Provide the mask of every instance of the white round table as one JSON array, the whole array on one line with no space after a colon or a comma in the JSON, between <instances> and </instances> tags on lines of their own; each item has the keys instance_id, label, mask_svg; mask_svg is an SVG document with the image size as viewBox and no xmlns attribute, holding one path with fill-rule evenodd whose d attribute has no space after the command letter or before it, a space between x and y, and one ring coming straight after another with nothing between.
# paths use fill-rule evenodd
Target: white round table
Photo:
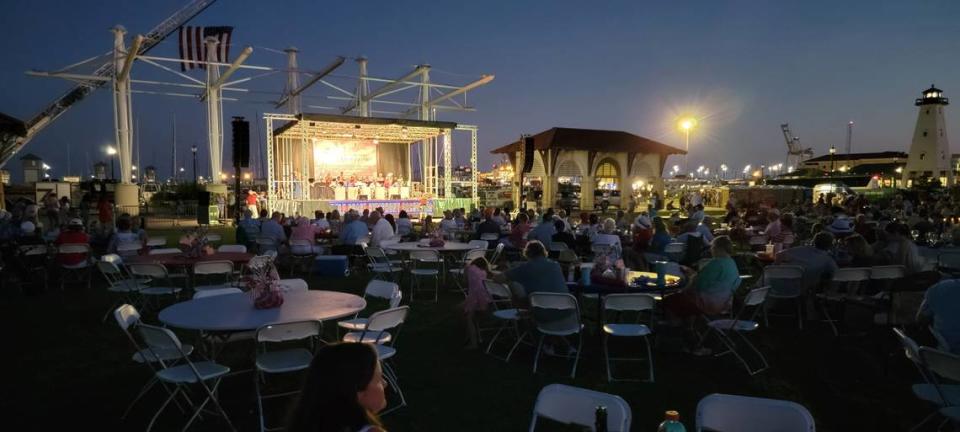
<instances>
[{"instance_id":1,"label":"white round table","mask_svg":"<svg viewBox=\"0 0 960 432\"><path fill-rule=\"evenodd\" d=\"M383 249L402 251L407 251L434 250L440 252L463 252L474 249L479 247L467 243L447 241L443 246L434 246L422 245L418 242L404 242L385 245L384 244Z\"/></svg>"},{"instance_id":2,"label":"white round table","mask_svg":"<svg viewBox=\"0 0 960 432\"><path fill-rule=\"evenodd\" d=\"M252 296L248 293L232 294L202 298L179 303L164 308L159 315L159 320L168 326L184 329L211 331L239 331L254 330L269 324L314 320L321 321L346 317L363 310L366 306L366 301L360 297L352 294L330 291L311 290L305 291L284 293L284 303L280 307L269 309L254 309Z\"/></svg>"}]
</instances>

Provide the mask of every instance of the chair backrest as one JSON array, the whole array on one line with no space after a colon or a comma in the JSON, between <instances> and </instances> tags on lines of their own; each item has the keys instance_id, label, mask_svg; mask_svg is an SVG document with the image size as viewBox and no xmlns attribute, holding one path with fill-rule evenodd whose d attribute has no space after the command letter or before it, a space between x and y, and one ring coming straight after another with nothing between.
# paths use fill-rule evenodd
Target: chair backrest
<instances>
[{"instance_id":1,"label":"chair backrest","mask_svg":"<svg viewBox=\"0 0 960 432\"><path fill-rule=\"evenodd\" d=\"M656 300L654 296L648 294L636 293L620 293L616 294L609 294L603 298L603 309L615 311L641 311L652 310L655 308Z\"/></svg>"},{"instance_id":2,"label":"chair backrest","mask_svg":"<svg viewBox=\"0 0 960 432\"><path fill-rule=\"evenodd\" d=\"M505 243L498 243L493 253L490 260L491 263L496 263L498 260L503 251L505 247Z\"/></svg>"},{"instance_id":3,"label":"chair backrest","mask_svg":"<svg viewBox=\"0 0 960 432\"><path fill-rule=\"evenodd\" d=\"M231 275L234 270L233 262L224 260L222 261L204 261L195 263L193 267L194 274L199 275L218 275L222 274Z\"/></svg>"},{"instance_id":4,"label":"chair backrest","mask_svg":"<svg viewBox=\"0 0 960 432\"><path fill-rule=\"evenodd\" d=\"M209 242L218 242L222 240L222 236L219 234L213 233L209 233L207 234L206 235L206 240Z\"/></svg>"},{"instance_id":5,"label":"chair backrest","mask_svg":"<svg viewBox=\"0 0 960 432\"><path fill-rule=\"evenodd\" d=\"M226 244L218 247L216 252L225 253L247 253L247 248L245 245L235 244Z\"/></svg>"},{"instance_id":6,"label":"chair backrest","mask_svg":"<svg viewBox=\"0 0 960 432\"><path fill-rule=\"evenodd\" d=\"M371 279L366 286L364 292L364 297L371 297L389 300L393 298L395 294L400 291L398 284L391 282L378 279Z\"/></svg>"},{"instance_id":7,"label":"chair backrest","mask_svg":"<svg viewBox=\"0 0 960 432\"><path fill-rule=\"evenodd\" d=\"M153 263L141 263L137 264L132 264L128 265L128 269L133 275L164 279L168 278L168 272L164 265Z\"/></svg>"},{"instance_id":8,"label":"chair backrest","mask_svg":"<svg viewBox=\"0 0 960 432\"><path fill-rule=\"evenodd\" d=\"M483 240L470 240L468 244L468 246L472 247L473 248L485 250L489 248L489 244L487 241Z\"/></svg>"},{"instance_id":9,"label":"chair backrest","mask_svg":"<svg viewBox=\"0 0 960 432\"><path fill-rule=\"evenodd\" d=\"M754 235L756 236L751 236L748 241L750 246L754 246L765 245L768 241L768 239L766 235Z\"/></svg>"},{"instance_id":10,"label":"chair backrest","mask_svg":"<svg viewBox=\"0 0 960 432\"><path fill-rule=\"evenodd\" d=\"M409 256L411 260L418 261L425 261L434 262L439 261L439 254L436 250L428 249L423 250L413 250L409 252Z\"/></svg>"},{"instance_id":11,"label":"chair backrest","mask_svg":"<svg viewBox=\"0 0 960 432\"><path fill-rule=\"evenodd\" d=\"M383 249L379 247L369 246L364 249L366 254L371 260L378 261L385 259L389 259Z\"/></svg>"},{"instance_id":12,"label":"chair backrest","mask_svg":"<svg viewBox=\"0 0 960 432\"><path fill-rule=\"evenodd\" d=\"M233 287L226 287L222 288L214 288L201 290L195 292L192 298L197 299L219 296L223 295L238 294L243 292L241 289Z\"/></svg>"},{"instance_id":13,"label":"chair backrest","mask_svg":"<svg viewBox=\"0 0 960 432\"><path fill-rule=\"evenodd\" d=\"M494 241L499 239L499 235L495 233L484 233L480 235L480 240L487 241Z\"/></svg>"},{"instance_id":14,"label":"chair backrest","mask_svg":"<svg viewBox=\"0 0 960 432\"><path fill-rule=\"evenodd\" d=\"M142 248L142 244L138 242L120 242L116 247L117 253L126 256L132 256L137 254Z\"/></svg>"},{"instance_id":15,"label":"chair backrest","mask_svg":"<svg viewBox=\"0 0 960 432\"><path fill-rule=\"evenodd\" d=\"M260 256L264 256L268 257L271 261L275 260L278 254L276 250L267 250L262 252Z\"/></svg>"},{"instance_id":16,"label":"chair backrest","mask_svg":"<svg viewBox=\"0 0 960 432\"><path fill-rule=\"evenodd\" d=\"M572 294L560 293L533 292L528 296L531 307L538 309L559 310L563 311L572 310L577 312L575 314L578 321L580 316L578 303L576 299Z\"/></svg>"},{"instance_id":17,"label":"chair backrest","mask_svg":"<svg viewBox=\"0 0 960 432\"><path fill-rule=\"evenodd\" d=\"M109 262L114 264L118 266L122 264L123 264L123 259L117 254L106 254L100 257L101 262L102 261Z\"/></svg>"},{"instance_id":18,"label":"chair backrest","mask_svg":"<svg viewBox=\"0 0 960 432\"><path fill-rule=\"evenodd\" d=\"M175 248L159 248L157 249L153 249L149 251L150 256L151 255L172 254L178 254L183 252L179 249Z\"/></svg>"},{"instance_id":19,"label":"chair backrest","mask_svg":"<svg viewBox=\"0 0 960 432\"><path fill-rule=\"evenodd\" d=\"M754 306L758 306L764 303L768 293L771 287L765 286L763 287L755 288L748 292L743 301L743 307Z\"/></svg>"},{"instance_id":20,"label":"chair backrest","mask_svg":"<svg viewBox=\"0 0 960 432\"><path fill-rule=\"evenodd\" d=\"M114 309L114 317L118 324L124 332L128 332L131 327L139 323L141 318L139 313L134 306L128 304L124 304Z\"/></svg>"},{"instance_id":21,"label":"chair backrest","mask_svg":"<svg viewBox=\"0 0 960 432\"><path fill-rule=\"evenodd\" d=\"M503 284L493 281L494 280L484 279L483 284L488 293L495 299L512 299L512 293L509 287Z\"/></svg>"},{"instance_id":22,"label":"chair backrest","mask_svg":"<svg viewBox=\"0 0 960 432\"><path fill-rule=\"evenodd\" d=\"M683 253L687 244L680 242L674 242L666 245L664 249L664 253L671 254L676 254Z\"/></svg>"},{"instance_id":23,"label":"chair backrest","mask_svg":"<svg viewBox=\"0 0 960 432\"><path fill-rule=\"evenodd\" d=\"M115 264L111 262L101 260L96 263L97 268L101 273L109 282L113 283L117 278L121 278L123 274L119 267Z\"/></svg>"},{"instance_id":24,"label":"chair backrest","mask_svg":"<svg viewBox=\"0 0 960 432\"><path fill-rule=\"evenodd\" d=\"M834 274L833 281L838 282L855 282L866 281L871 278L871 268L867 267L857 267L853 268L839 268Z\"/></svg>"},{"instance_id":25,"label":"chair backrest","mask_svg":"<svg viewBox=\"0 0 960 432\"><path fill-rule=\"evenodd\" d=\"M57 252L59 254L67 254L90 253L90 245L83 243L74 243L72 244L65 244L59 245Z\"/></svg>"},{"instance_id":26,"label":"chair backrest","mask_svg":"<svg viewBox=\"0 0 960 432\"><path fill-rule=\"evenodd\" d=\"M399 306L401 307L387 309L373 313L368 319L365 331L377 331L375 332L385 331L397 327L403 323L409 311L409 306Z\"/></svg>"},{"instance_id":27,"label":"chair backrest","mask_svg":"<svg viewBox=\"0 0 960 432\"><path fill-rule=\"evenodd\" d=\"M913 363L925 380L929 381L929 377L925 366L920 356L920 347L913 339L906 335L902 329L894 327L893 330L900 342L904 350L905 357Z\"/></svg>"},{"instance_id":28,"label":"chair backrest","mask_svg":"<svg viewBox=\"0 0 960 432\"><path fill-rule=\"evenodd\" d=\"M960 356L931 348L927 347L919 347L920 357L924 365L937 376L956 382L960 382Z\"/></svg>"},{"instance_id":29,"label":"chair backrest","mask_svg":"<svg viewBox=\"0 0 960 432\"><path fill-rule=\"evenodd\" d=\"M282 279L278 281L282 292L304 292L309 290L309 286L307 282L303 279L294 278L296 279Z\"/></svg>"},{"instance_id":30,"label":"chair backrest","mask_svg":"<svg viewBox=\"0 0 960 432\"><path fill-rule=\"evenodd\" d=\"M143 341L154 353L163 352L179 351L182 355L181 347L182 345L177 336L171 330L161 327L141 323L137 327Z\"/></svg>"},{"instance_id":31,"label":"chair backrest","mask_svg":"<svg viewBox=\"0 0 960 432\"><path fill-rule=\"evenodd\" d=\"M938 266L942 268L953 270L960 270L960 252L946 252L938 255Z\"/></svg>"},{"instance_id":32,"label":"chair backrest","mask_svg":"<svg viewBox=\"0 0 960 432\"><path fill-rule=\"evenodd\" d=\"M486 249L473 249L466 252L464 257L464 261L467 265L474 260L480 258L486 257Z\"/></svg>"},{"instance_id":33,"label":"chair backrest","mask_svg":"<svg viewBox=\"0 0 960 432\"><path fill-rule=\"evenodd\" d=\"M804 286L803 275L803 267L795 265L771 265L764 268L763 273L763 282L771 288L768 294L779 297L796 297L802 295Z\"/></svg>"},{"instance_id":34,"label":"chair backrest","mask_svg":"<svg viewBox=\"0 0 960 432\"><path fill-rule=\"evenodd\" d=\"M905 267L901 265L888 265L886 266L877 266L871 267L871 279L879 280L902 279L905 275Z\"/></svg>"},{"instance_id":35,"label":"chair backrest","mask_svg":"<svg viewBox=\"0 0 960 432\"><path fill-rule=\"evenodd\" d=\"M629 405L619 396L561 384L551 384L546 386L539 392L535 405L529 431L535 431L538 417L542 417L564 424L571 424L587 427L592 429L595 425L596 409L600 406L606 407L607 417L607 430L613 432L622 432L629 431L631 426L631 410Z\"/></svg>"},{"instance_id":36,"label":"chair backrest","mask_svg":"<svg viewBox=\"0 0 960 432\"><path fill-rule=\"evenodd\" d=\"M306 247L307 248L311 248L313 244L313 243L307 240L303 239L293 239L289 241L289 246L290 244L291 248L295 246L302 248Z\"/></svg>"},{"instance_id":37,"label":"chair backrest","mask_svg":"<svg viewBox=\"0 0 960 432\"><path fill-rule=\"evenodd\" d=\"M803 277L803 269L801 266L793 265L771 265L764 268L764 276L769 279L798 279Z\"/></svg>"},{"instance_id":38,"label":"chair backrest","mask_svg":"<svg viewBox=\"0 0 960 432\"><path fill-rule=\"evenodd\" d=\"M609 254L613 248L613 244L603 243L595 243L591 245L591 251L595 254L600 255L605 254Z\"/></svg>"},{"instance_id":39,"label":"chair backrest","mask_svg":"<svg viewBox=\"0 0 960 432\"><path fill-rule=\"evenodd\" d=\"M396 308L400 306L402 300L403 294L401 293L403 292L398 289L393 295L390 299L389 306L391 308Z\"/></svg>"},{"instance_id":40,"label":"chair backrest","mask_svg":"<svg viewBox=\"0 0 960 432\"><path fill-rule=\"evenodd\" d=\"M322 326L320 322L311 320L305 321L273 324L261 327L257 329L255 339L260 343L267 342L276 343L317 337L321 334Z\"/></svg>"},{"instance_id":41,"label":"chair backrest","mask_svg":"<svg viewBox=\"0 0 960 432\"><path fill-rule=\"evenodd\" d=\"M167 243L167 239L164 237L149 237L147 241L147 246L150 247L158 247L165 246Z\"/></svg>"},{"instance_id":42,"label":"chair backrest","mask_svg":"<svg viewBox=\"0 0 960 432\"><path fill-rule=\"evenodd\" d=\"M562 252L568 250L569 250L569 248L567 244L563 242L557 241L551 242L549 251L554 252Z\"/></svg>"},{"instance_id":43,"label":"chair backrest","mask_svg":"<svg viewBox=\"0 0 960 432\"><path fill-rule=\"evenodd\" d=\"M705 397L698 403L696 415L696 431L712 430L721 431L756 432L811 432L815 431L815 424L812 416L806 408L799 404L789 401L721 394L714 393Z\"/></svg>"}]
</instances>

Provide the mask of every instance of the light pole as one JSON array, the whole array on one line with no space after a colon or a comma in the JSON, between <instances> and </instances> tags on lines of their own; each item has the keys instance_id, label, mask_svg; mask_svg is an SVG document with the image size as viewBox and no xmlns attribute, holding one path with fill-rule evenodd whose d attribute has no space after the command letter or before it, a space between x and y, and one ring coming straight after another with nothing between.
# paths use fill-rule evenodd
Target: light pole
<instances>
[{"instance_id":1,"label":"light pole","mask_svg":"<svg viewBox=\"0 0 960 432\"><path fill-rule=\"evenodd\" d=\"M197 170L197 151L198 149L195 143L191 148L191 149L193 156L193 167L194 181L195 185L198 181Z\"/></svg>"},{"instance_id":2,"label":"light pole","mask_svg":"<svg viewBox=\"0 0 960 432\"><path fill-rule=\"evenodd\" d=\"M692 117L687 117L681 119L678 123L678 127L684 132L685 136L685 144L684 167L684 172L688 172L687 158L688 158L690 138L690 131L697 126L697 120Z\"/></svg>"},{"instance_id":3,"label":"light pole","mask_svg":"<svg viewBox=\"0 0 960 432\"><path fill-rule=\"evenodd\" d=\"M722 172L721 177L724 181L725 179L726 173L728 169L728 167L726 164L720 164L721 174Z\"/></svg>"},{"instance_id":4,"label":"light pole","mask_svg":"<svg viewBox=\"0 0 960 432\"><path fill-rule=\"evenodd\" d=\"M836 148L832 145L829 150L830 156L831 166L831 170L830 168L831 174L835 169L835 162L834 157L836 152Z\"/></svg>"},{"instance_id":5,"label":"light pole","mask_svg":"<svg viewBox=\"0 0 960 432\"><path fill-rule=\"evenodd\" d=\"M117 154L117 150L113 146L109 146L105 149L107 154L110 158L111 166L111 179L115 179L114 163L115 155Z\"/></svg>"},{"instance_id":6,"label":"light pole","mask_svg":"<svg viewBox=\"0 0 960 432\"><path fill-rule=\"evenodd\" d=\"M184 173L185 171L184 167L180 167L179 170L179 176L181 179L183 178L185 174Z\"/></svg>"}]
</instances>

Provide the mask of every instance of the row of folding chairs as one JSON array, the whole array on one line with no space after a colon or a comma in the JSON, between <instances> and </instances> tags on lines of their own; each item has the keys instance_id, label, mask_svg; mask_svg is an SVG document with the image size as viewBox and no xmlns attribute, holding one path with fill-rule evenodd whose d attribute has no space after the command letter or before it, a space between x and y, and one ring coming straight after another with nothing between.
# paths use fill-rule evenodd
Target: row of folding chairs
<instances>
[{"instance_id":1,"label":"row of folding chairs","mask_svg":"<svg viewBox=\"0 0 960 432\"><path fill-rule=\"evenodd\" d=\"M695 431L786 432L815 432L815 422L810 412L801 405L790 401L714 393L702 398L697 405L695 417ZM619 396L587 389L560 384L551 384L544 387L537 396L529 428L529 432L535 432L541 418L566 425L574 425L592 430L597 426L596 409L601 406L606 408L606 431L621 432L652 429L653 425L632 427L632 410L628 403Z\"/></svg>"},{"instance_id":2,"label":"row of folding chairs","mask_svg":"<svg viewBox=\"0 0 960 432\"><path fill-rule=\"evenodd\" d=\"M910 430L919 430L930 421L939 417L943 419L937 429L938 431L948 422L960 423L960 356L952 353L929 347L920 346L901 329L893 328L894 333L901 343L905 356L913 363L923 381L911 386L911 390L917 398L934 405L936 409Z\"/></svg>"}]
</instances>

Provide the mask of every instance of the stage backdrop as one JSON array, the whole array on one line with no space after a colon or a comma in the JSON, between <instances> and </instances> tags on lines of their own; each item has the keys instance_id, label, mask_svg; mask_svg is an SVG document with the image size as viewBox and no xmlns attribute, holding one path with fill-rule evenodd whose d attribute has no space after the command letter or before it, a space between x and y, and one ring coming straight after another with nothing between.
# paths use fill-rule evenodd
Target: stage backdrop
<instances>
[{"instance_id":1,"label":"stage backdrop","mask_svg":"<svg viewBox=\"0 0 960 432\"><path fill-rule=\"evenodd\" d=\"M408 155L408 144L386 143L375 144L371 141L347 141L315 140L313 147L314 176L319 179L329 174L332 178L342 174L345 178L354 175L358 177L373 176L379 173L383 176L391 172L396 177L410 178L406 172Z\"/></svg>"}]
</instances>

